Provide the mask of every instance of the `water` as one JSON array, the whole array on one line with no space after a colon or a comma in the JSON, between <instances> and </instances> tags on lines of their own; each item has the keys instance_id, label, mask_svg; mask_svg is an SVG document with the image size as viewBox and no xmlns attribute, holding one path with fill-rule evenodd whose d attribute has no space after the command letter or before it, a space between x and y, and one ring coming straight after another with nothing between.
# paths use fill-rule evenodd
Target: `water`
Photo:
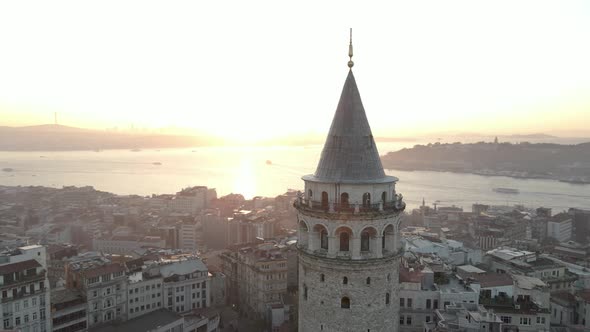
<instances>
[{"instance_id":1,"label":"water","mask_svg":"<svg viewBox=\"0 0 590 332\"><path fill-rule=\"evenodd\" d=\"M0 152L0 168L14 168L13 172L0 172L0 185L39 185L52 187L92 185L97 189L120 194L134 194L145 195L176 192L184 186L203 185L216 188L219 196L239 192L248 198L258 195L272 197L285 192L287 188L302 189L303 183L300 176L314 172L321 152L321 145L302 147L210 147L132 151L126 150L55 152ZM424 197L428 205L439 200L439 206L455 205L470 210L472 203L499 204L522 204L532 207L544 206L553 208L557 212L573 207L590 208L590 185L580 185L534 179L529 180L442 172L388 170L387 173L400 178L397 188L411 208L418 206ZM401 143L378 143L380 154L412 146L414 142ZM506 187L520 189L520 194L505 194L493 192L493 187Z\"/></svg>"}]
</instances>

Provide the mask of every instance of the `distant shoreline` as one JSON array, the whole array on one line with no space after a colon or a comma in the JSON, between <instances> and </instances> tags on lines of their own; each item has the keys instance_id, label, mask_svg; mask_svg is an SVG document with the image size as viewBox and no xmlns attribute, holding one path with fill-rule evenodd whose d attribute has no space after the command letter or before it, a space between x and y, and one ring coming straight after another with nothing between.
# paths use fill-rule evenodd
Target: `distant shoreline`
<instances>
[{"instance_id":1,"label":"distant shoreline","mask_svg":"<svg viewBox=\"0 0 590 332\"><path fill-rule=\"evenodd\" d=\"M501 143L497 141L493 143L482 142L465 144L460 143L416 145L415 147L388 153L381 158L385 168L412 171L416 170L423 171L450 172L488 176L502 176L520 179L537 179L550 180L581 185L590 184L590 142L568 145L548 143L523 143L517 144Z\"/></svg>"},{"instance_id":2,"label":"distant shoreline","mask_svg":"<svg viewBox=\"0 0 590 332\"><path fill-rule=\"evenodd\" d=\"M465 174L469 174L487 177L507 177L516 179L527 180L546 180L566 183L576 185L590 185L590 181L585 182L573 181L569 181L566 179L560 179L548 177L536 176L521 176L505 174L485 174L480 172L474 171L462 171L446 169L431 169L425 168L421 169L409 168L398 167L394 168L386 167L384 165L384 169L392 171L419 172L437 172L442 173Z\"/></svg>"}]
</instances>

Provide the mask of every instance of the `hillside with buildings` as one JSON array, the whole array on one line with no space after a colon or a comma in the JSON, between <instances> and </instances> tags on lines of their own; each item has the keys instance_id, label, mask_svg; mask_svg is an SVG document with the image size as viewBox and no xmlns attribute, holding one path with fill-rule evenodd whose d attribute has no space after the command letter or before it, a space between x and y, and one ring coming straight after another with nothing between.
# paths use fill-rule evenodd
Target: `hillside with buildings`
<instances>
[{"instance_id":1,"label":"hillside with buildings","mask_svg":"<svg viewBox=\"0 0 590 332\"><path fill-rule=\"evenodd\" d=\"M496 175L520 178L534 178L549 179L575 183L590 183L590 143L585 143L574 145L565 145L541 143L535 144L525 142L517 144L505 143L499 143L497 141L493 143L482 142L470 144L455 143L449 144L440 144L416 145L412 148L391 152L381 157L384 167L390 169L462 172L483 175Z\"/></svg>"}]
</instances>

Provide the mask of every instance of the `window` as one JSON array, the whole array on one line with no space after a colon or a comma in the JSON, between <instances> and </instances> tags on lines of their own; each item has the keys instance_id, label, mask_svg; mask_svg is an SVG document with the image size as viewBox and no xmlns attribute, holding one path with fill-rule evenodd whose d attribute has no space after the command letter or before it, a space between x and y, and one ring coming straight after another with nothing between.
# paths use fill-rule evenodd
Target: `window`
<instances>
[{"instance_id":1,"label":"window","mask_svg":"<svg viewBox=\"0 0 590 332\"><path fill-rule=\"evenodd\" d=\"M521 317L520 320L520 324L523 325L531 325L531 318L523 317Z\"/></svg>"},{"instance_id":2,"label":"window","mask_svg":"<svg viewBox=\"0 0 590 332\"><path fill-rule=\"evenodd\" d=\"M308 298L308 288L305 284L304 286L304 300L307 300Z\"/></svg>"},{"instance_id":3,"label":"window","mask_svg":"<svg viewBox=\"0 0 590 332\"><path fill-rule=\"evenodd\" d=\"M404 325L405 321L405 317L404 315L400 315L400 325Z\"/></svg>"},{"instance_id":4,"label":"window","mask_svg":"<svg viewBox=\"0 0 590 332\"><path fill-rule=\"evenodd\" d=\"M367 252L370 251L370 235L369 231L366 230L361 233L361 251Z\"/></svg>"},{"instance_id":5,"label":"window","mask_svg":"<svg viewBox=\"0 0 590 332\"><path fill-rule=\"evenodd\" d=\"M93 292L93 297L97 297L98 296L98 292L99 291L95 290Z\"/></svg>"},{"instance_id":6,"label":"window","mask_svg":"<svg viewBox=\"0 0 590 332\"><path fill-rule=\"evenodd\" d=\"M23 308L28 308L28 299L25 299L23 302Z\"/></svg>"},{"instance_id":7,"label":"window","mask_svg":"<svg viewBox=\"0 0 590 332\"><path fill-rule=\"evenodd\" d=\"M3 322L4 329L9 329L10 325L10 319L4 319L4 324Z\"/></svg>"},{"instance_id":8,"label":"window","mask_svg":"<svg viewBox=\"0 0 590 332\"><path fill-rule=\"evenodd\" d=\"M340 233L340 251L343 251L348 252L349 250L349 243L350 237L348 233L344 231Z\"/></svg>"},{"instance_id":9,"label":"window","mask_svg":"<svg viewBox=\"0 0 590 332\"><path fill-rule=\"evenodd\" d=\"M349 197L348 193L343 193L342 192L340 201L342 208L348 208L349 206Z\"/></svg>"},{"instance_id":10,"label":"window","mask_svg":"<svg viewBox=\"0 0 590 332\"><path fill-rule=\"evenodd\" d=\"M405 299L404 298L400 298L400 307L404 307L405 305Z\"/></svg>"},{"instance_id":11,"label":"window","mask_svg":"<svg viewBox=\"0 0 590 332\"><path fill-rule=\"evenodd\" d=\"M364 207L370 207L371 203L371 197L370 193L364 193L362 197L363 208Z\"/></svg>"},{"instance_id":12,"label":"window","mask_svg":"<svg viewBox=\"0 0 590 332\"><path fill-rule=\"evenodd\" d=\"M34 297L30 300L32 301L32 306L36 306L37 304L37 299L38 298Z\"/></svg>"},{"instance_id":13,"label":"window","mask_svg":"<svg viewBox=\"0 0 590 332\"><path fill-rule=\"evenodd\" d=\"M390 304L390 293L386 293L385 300L385 304L388 305Z\"/></svg>"},{"instance_id":14,"label":"window","mask_svg":"<svg viewBox=\"0 0 590 332\"><path fill-rule=\"evenodd\" d=\"M326 275L322 274L320 276L320 281L323 282L325 281L325 276Z\"/></svg>"},{"instance_id":15,"label":"window","mask_svg":"<svg viewBox=\"0 0 590 332\"><path fill-rule=\"evenodd\" d=\"M328 234L326 230L324 229L323 228L320 232L320 241L321 249L323 249L327 250L328 248Z\"/></svg>"},{"instance_id":16,"label":"window","mask_svg":"<svg viewBox=\"0 0 590 332\"><path fill-rule=\"evenodd\" d=\"M426 323L430 322L431 318L431 317L427 315L426 317L425 315L425 322L428 322Z\"/></svg>"},{"instance_id":17,"label":"window","mask_svg":"<svg viewBox=\"0 0 590 332\"><path fill-rule=\"evenodd\" d=\"M343 297L341 300L341 308L349 309L350 307L350 299L347 297Z\"/></svg>"},{"instance_id":18,"label":"window","mask_svg":"<svg viewBox=\"0 0 590 332\"><path fill-rule=\"evenodd\" d=\"M433 309L438 309L438 300L436 299L434 299L433 304Z\"/></svg>"},{"instance_id":19,"label":"window","mask_svg":"<svg viewBox=\"0 0 590 332\"><path fill-rule=\"evenodd\" d=\"M366 279L366 284L369 285L371 284L371 279L372 278L368 277Z\"/></svg>"},{"instance_id":20,"label":"window","mask_svg":"<svg viewBox=\"0 0 590 332\"><path fill-rule=\"evenodd\" d=\"M512 322L512 317L510 316L500 316L500 318L504 323L511 324Z\"/></svg>"},{"instance_id":21,"label":"window","mask_svg":"<svg viewBox=\"0 0 590 332\"><path fill-rule=\"evenodd\" d=\"M406 319L406 325L412 325L412 318L411 316L407 316Z\"/></svg>"},{"instance_id":22,"label":"window","mask_svg":"<svg viewBox=\"0 0 590 332\"><path fill-rule=\"evenodd\" d=\"M343 277L343 284L346 284L344 285L348 284L348 278L347 277Z\"/></svg>"},{"instance_id":23,"label":"window","mask_svg":"<svg viewBox=\"0 0 590 332\"><path fill-rule=\"evenodd\" d=\"M21 324L21 318L17 316L15 319L15 325L18 326Z\"/></svg>"},{"instance_id":24,"label":"window","mask_svg":"<svg viewBox=\"0 0 590 332\"><path fill-rule=\"evenodd\" d=\"M328 193L324 191L323 193L322 191L321 204L322 208L324 209L328 209L329 205L328 197Z\"/></svg>"},{"instance_id":25,"label":"window","mask_svg":"<svg viewBox=\"0 0 590 332\"><path fill-rule=\"evenodd\" d=\"M408 308L412 308L412 300L413 299L409 298L407 300L407 306Z\"/></svg>"},{"instance_id":26,"label":"window","mask_svg":"<svg viewBox=\"0 0 590 332\"><path fill-rule=\"evenodd\" d=\"M426 302L426 309L430 309L431 307L431 299L427 299Z\"/></svg>"}]
</instances>

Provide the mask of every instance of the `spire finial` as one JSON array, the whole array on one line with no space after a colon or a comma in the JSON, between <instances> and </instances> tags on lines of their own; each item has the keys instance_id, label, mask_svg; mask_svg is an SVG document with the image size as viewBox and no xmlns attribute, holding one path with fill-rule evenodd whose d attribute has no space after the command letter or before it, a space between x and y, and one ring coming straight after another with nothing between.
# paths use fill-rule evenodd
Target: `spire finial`
<instances>
[{"instance_id":1,"label":"spire finial","mask_svg":"<svg viewBox=\"0 0 590 332\"><path fill-rule=\"evenodd\" d=\"M348 63L348 66L351 70L354 65L354 62L352 60L353 53L352 38L352 28L350 28L350 36L349 53L349 57L350 59Z\"/></svg>"}]
</instances>

